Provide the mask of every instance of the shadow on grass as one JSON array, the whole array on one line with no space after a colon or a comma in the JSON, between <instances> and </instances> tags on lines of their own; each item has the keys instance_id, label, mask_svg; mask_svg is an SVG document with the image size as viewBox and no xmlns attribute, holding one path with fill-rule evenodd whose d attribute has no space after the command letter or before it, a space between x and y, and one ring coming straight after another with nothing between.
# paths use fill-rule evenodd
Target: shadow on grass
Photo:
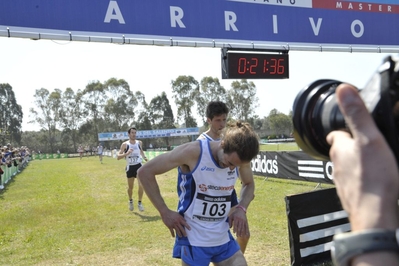
<instances>
[{"instance_id":1,"label":"shadow on grass","mask_svg":"<svg viewBox=\"0 0 399 266\"><path fill-rule=\"evenodd\" d=\"M161 220L161 217L159 215L153 216L148 215L144 215L141 213L134 212L133 214L141 218L143 220L140 222L144 222L155 221Z\"/></svg>"}]
</instances>

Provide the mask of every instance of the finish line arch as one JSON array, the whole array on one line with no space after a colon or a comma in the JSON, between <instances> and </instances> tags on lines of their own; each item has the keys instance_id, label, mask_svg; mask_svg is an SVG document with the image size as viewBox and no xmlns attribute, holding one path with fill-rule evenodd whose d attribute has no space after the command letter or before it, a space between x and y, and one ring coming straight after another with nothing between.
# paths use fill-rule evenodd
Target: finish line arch
<instances>
[{"instance_id":1,"label":"finish line arch","mask_svg":"<svg viewBox=\"0 0 399 266\"><path fill-rule=\"evenodd\" d=\"M350 1L320 0L192 0L185 1L179 0L168 1L160 0L147 1L135 0L105 0L91 1L71 0L67 1L57 0L50 1L42 0L29 1L25 0L14 0L0 2L0 37L10 37L75 41L174 46L205 47L221 47L255 49L293 50L302 51L327 51L393 53L399 52L399 33L392 25L399 25L399 4L394 0L354 0Z\"/></svg>"}]
</instances>

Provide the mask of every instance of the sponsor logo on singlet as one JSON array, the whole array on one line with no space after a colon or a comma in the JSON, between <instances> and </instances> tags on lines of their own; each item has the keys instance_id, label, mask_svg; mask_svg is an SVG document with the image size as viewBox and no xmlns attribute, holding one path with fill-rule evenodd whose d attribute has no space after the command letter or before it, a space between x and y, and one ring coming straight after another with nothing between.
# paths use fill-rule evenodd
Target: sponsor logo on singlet
<instances>
[{"instance_id":1,"label":"sponsor logo on singlet","mask_svg":"<svg viewBox=\"0 0 399 266\"><path fill-rule=\"evenodd\" d=\"M204 171L215 172L215 168L207 167L208 166L204 166L199 170Z\"/></svg>"},{"instance_id":2,"label":"sponsor logo on singlet","mask_svg":"<svg viewBox=\"0 0 399 266\"><path fill-rule=\"evenodd\" d=\"M208 190L226 191L229 191L234 189L234 185L228 186L219 186L213 185L199 184L198 187L200 191L204 192Z\"/></svg>"}]
</instances>

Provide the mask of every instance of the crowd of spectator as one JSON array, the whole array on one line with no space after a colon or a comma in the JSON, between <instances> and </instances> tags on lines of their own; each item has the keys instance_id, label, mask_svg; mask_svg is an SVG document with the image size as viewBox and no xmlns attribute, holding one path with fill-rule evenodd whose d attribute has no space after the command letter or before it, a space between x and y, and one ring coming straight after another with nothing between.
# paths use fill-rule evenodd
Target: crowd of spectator
<instances>
[{"instance_id":1,"label":"crowd of spectator","mask_svg":"<svg viewBox=\"0 0 399 266\"><path fill-rule=\"evenodd\" d=\"M24 146L18 147L13 147L10 142L8 144L0 148L0 189L4 189L3 179L3 175L7 168L14 167L12 166L17 167L18 171L19 172L25 165L29 160L31 153L28 147Z\"/></svg>"}]
</instances>

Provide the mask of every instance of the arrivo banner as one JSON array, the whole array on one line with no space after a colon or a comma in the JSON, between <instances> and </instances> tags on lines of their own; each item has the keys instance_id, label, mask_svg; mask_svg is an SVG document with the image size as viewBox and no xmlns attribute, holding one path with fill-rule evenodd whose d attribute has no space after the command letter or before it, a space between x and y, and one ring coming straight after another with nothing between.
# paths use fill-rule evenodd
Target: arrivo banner
<instances>
[{"instance_id":1,"label":"arrivo banner","mask_svg":"<svg viewBox=\"0 0 399 266\"><path fill-rule=\"evenodd\" d=\"M332 175L333 171L333 164L329 161L321 161L313 158L301 151L294 151L292 152L260 152L255 159L251 160L251 166L253 174L256 175L268 177L306 181L312 182L333 184L333 179Z\"/></svg>"},{"instance_id":2,"label":"arrivo banner","mask_svg":"<svg viewBox=\"0 0 399 266\"><path fill-rule=\"evenodd\" d=\"M322 47L328 45L339 47L371 47L380 49L389 48L395 49L399 44L399 32L395 26L399 24L399 2L391 0L354 0L350 1L322 0L165 0L144 1L140 0L99 0L95 1L69 0L6 0L0 2L0 36L14 37L63 39L92 41L139 42L139 40L165 41L173 45L191 41L194 46L225 46L232 47L239 44L255 47L263 45L275 44L289 50L291 46L297 46L297 50L307 50L311 47Z\"/></svg>"}]
</instances>

